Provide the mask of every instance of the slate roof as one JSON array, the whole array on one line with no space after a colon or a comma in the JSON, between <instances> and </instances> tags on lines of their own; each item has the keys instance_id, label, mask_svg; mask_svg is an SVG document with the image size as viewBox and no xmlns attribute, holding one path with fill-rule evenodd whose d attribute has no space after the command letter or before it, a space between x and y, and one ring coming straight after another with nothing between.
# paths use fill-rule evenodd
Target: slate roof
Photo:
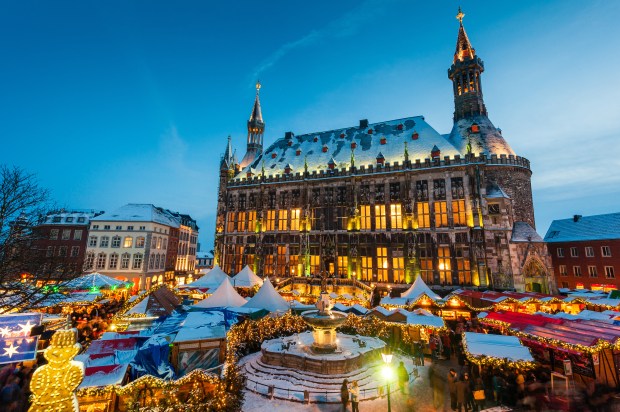
<instances>
[{"instance_id":1,"label":"slate roof","mask_svg":"<svg viewBox=\"0 0 620 412\"><path fill-rule=\"evenodd\" d=\"M518 221L514 222L511 239L511 242L534 242L536 243L540 242L544 242L541 236L537 233L535 229L530 226L527 222Z\"/></svg>"},{"instance_id":2,"label":"slate roof","mask_svg":"<svg viewBox=\"0 0 620 412\"><path fill-rule=\"evenodd\" d=\"M144 222L153 222L172 227L178 228L180 225L178 220L167 211L152 204L137 204L129 203L111 212L107 212L90 220L93 221L121 221Z\"/></svg>"},{"instance_id":3,"label":"slate roof","mask_svg":"<svg viewBox=\"0 0 620 412\"><path fill-rule=\"evenodd\" d=\"M580 217L576 222L574 218L555 220L551 223L544 240L550 243L578 241L605 240L620 239L620 213L606 214Z\"/></svg>"}]
</instances>

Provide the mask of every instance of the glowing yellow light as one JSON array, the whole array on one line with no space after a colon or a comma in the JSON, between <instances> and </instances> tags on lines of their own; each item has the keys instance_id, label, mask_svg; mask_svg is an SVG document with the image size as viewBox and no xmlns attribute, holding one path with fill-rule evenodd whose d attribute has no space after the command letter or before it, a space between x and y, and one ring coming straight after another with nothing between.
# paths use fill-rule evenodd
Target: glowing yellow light
<instances>
[{"instance_id":1,"label":"glowing yellow light","mask_svg":"<svg viewBox=\"0 0 620 412\"><path fill-rule=\"evenodd\" d=\"M439 266L439 270L443 270L445 269L445 265L444 263L440 263Z\"/></svg>"},{"instance_id":2,"label":"glowing yellow light","mask_svg":"<svg viewBox=\"0 0 620 412\"><path fill-rule=\"evenodd\" d=\"M387 380L392 380L394 377L394 373L391 367L387 365L385 365L382 369L382 373L383 377Z\"/></svg>"}]
</instances>

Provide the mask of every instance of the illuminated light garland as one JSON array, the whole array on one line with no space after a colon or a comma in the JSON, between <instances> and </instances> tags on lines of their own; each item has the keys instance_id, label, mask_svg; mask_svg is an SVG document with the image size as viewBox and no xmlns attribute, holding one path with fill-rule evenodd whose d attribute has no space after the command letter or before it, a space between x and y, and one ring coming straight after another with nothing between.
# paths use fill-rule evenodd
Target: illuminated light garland
<instances>
[{"instance_id":1,"label":"illuminated light garland","mask_svg":"<svg viewBox=\"0 0 620 412\"><path fill-rule=\"evenodd\" d=\"M166 284L159 284L161 285L156 285L147 291L144 291L137 296L137 298L130 302L128 301L123 304L114 316L113 320L129 319L138 318L145 318L146 314L139 313L135 314L127 315L125 314L134 307L149 295L159 289L164 287L173 293L181 300L181 294Z\"/></svg>"},{"instance_id":2,"label":"illuminated light garland","mask_svg":"<svg viewBox=\"0 0 620 412\"><path fill-rule=\"evenodd\" d=\"M507 368L526 369L532 369L541 365L535 361L526 361L522 360L518 361L514 361L509 359L483 355L472 355L467 346L467 342L463 333L461 340L466 357L471 363L485 367L500 368L509 367Z\"/></svg>"}]
</instances>

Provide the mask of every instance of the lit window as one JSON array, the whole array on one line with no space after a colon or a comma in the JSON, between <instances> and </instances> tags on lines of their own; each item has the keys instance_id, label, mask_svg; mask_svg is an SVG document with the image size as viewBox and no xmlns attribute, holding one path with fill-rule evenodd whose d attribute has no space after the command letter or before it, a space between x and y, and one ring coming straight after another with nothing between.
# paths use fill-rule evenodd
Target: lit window
<instances>
[{"instance_id":1,"label":"lit window","mask_svg":"<svg viewBox=\"0 0 620 412\"><path fill-rule=\"evenodd\" d=\"M447 227L448 225L447 202L443 201L434 202L435 222L435 227Z\"/></svg>"},{"instance_id":2,"label":"lit window","mask_svg":"<svg viewBox=\"0 0 620 412\"><path fill-rule=\"evenodd\" d=\"M240 232L245 232L246 222L246 212L240 212L238 213L237 226L237 231Z\"/></svg>"},{"instance_id":3,"label":"lit window","mask_svg":"<svg viewBox=\"0 0 620 412\"><path fill-rule=\"evenodd\" d=\"M121 257L121 264L120 269L127 269L129 268L130 254L128 253L123 253Z\"/></svg>"},{"instance_id":4,"label":"lit window","mask_svg":"<svg viewBox=\"0 0 620 412\"><path fill-rule=\"evenodd\" d=\"M363 230L371 230L371 219L370 206L368 205L364 205L360 206L360 221L361 225L360 229Z\"/></svg>"},{"instance_id":5,"label":"lit window","mask_svg":"<svg viewBox=\"0 0 620 412\"><path fill-rule=\"evenodd\" d=\"M291 212L291 225L290 229L293 231L298 231L300 227L300 222L301 210L299 209L292 209Z\"/></svg>"},{"instance_id":6,"label":"lit window","mask_svg":"<svg viewBox=\"0 0 620 412\"><path fill-rule=\"evenodd\" d=\"M372 257L362 256L361 259L361 280L368 281L372 281L373 261L372 263L373 259Z\"/></svg>"},{"instance_id":7,"label":"lit window","mask_svg":"<svg viewBox=\"0 0 620 412\"><path fill-rule=\"evenodd\" d=\"M465 200L453 200L452 203L452 214L453 218L454 226L465 226L467 225L465 205Z\"/></svg>"},{"instance_id":8,"label":"lit window","mask_svg":"<svg viewBox=\"0 0 620 412\"><path fill-rule=\"evenodd\" d=\"M605 272L606 278L615 278L614 266L605 266Z\"/></svg>"},{"instance_id":9,"label":"lit window","mask_svg":"<svg viewBox=\"0 0 620 412\"><path fill-rule=\"evenodd\" d=\"M443 284L452 284L451 270L450 251L450 247L444 246L446 247L438 247L438 266L440 277L440 282Z\"/></svg>"},{"instance_id":10,"label":"lit window","mask_svg":"<svg viewBox=\"0 0 620 412\"><path fill-rule=\"evenodd\" d=\"M123 246L124 248L128 248L132 247L133 242L133 238L130 236L128 236L124 238Z\"/></svg>"},{"instance_id":11,"label":"lit window","mask_svg":"<svg viewBox=\"0 0 620 412\"><path fill-rule=\"evenodd\" d=\"M100 242L100 247L105 248L103 247L107 248L109 245L109 237L107 236L102 236Z\"/></svg>"},{"instance_id":12,"label":"lit window","mask_svg":"<svg viewBox=\"0 0 620 412\"><path fill-rule=\"evenodd\" d=\"M348 273L348 257L346 256L338 256L337 261L338 271L338 275L347 277Z\"/></svg>"},{"instance_id":13,"label":"lit window","mask_svg":"<svg viewBox=\"0 0 620 412\"><path fill-rule=\"evenodd\" d=\"M229 233L234 232L236 228L236 212L228 212L227 215L227 227L226 231Z\"/></svg>"},{"instance_id":14,"label":"lit window","mask_svg":"<svg viewBox=\"0 0 620 412\"><path fill-rule=\"evenodd\" d=\"M375 205L375 230L385 230L386 228L386 212L385 205Z\"/></svg>"},{"instance_id":15,"label":"lit window","mask_svg":"<svg viewBox=\"0 0 620 412\"><path fill-rule=\"evenodd\" d=\"M597 277L598 275L597 271L597 267L595 266L588 266L588 273L590 277Z\"/></svg>"},{"instance_id":16,"label":"lit window","mask_svg":"<svg viewBox=\"0 0 620 412\"><path fill-rule=\"evenodd\" d=\"M275 223L276 211L274 210L269 210L268 209L267 214L266 231L274 231L275 229Z\"/></svg>"},{"instance_id":17,"label":"lit window","mask_svg":"<svg viewBox=\"0 0 620 412\"><path fill-rule=\"evenodd\" d=\"M388 270L387 248L383 247L377 247L377 281L382 282L387 282L388 280L387 274Z\"/></svg>"},{"instance_id":18,"label":"lit window","mask_svg":"<svg viewBox=\"0 0 620 412\"><path fill-rule=\"evenodd\" d=\"M112 239L111 247L114 248L119 248L121 243L121 237L119 236L114 236Z\"/></svg>"},{"instance_id":19,"label":"lit window","mask_svg":"<svg viewBox=\"0 0 620 412\"><path fill-rule=\"evenodd\" d=\"M156 249L161 249L162 247L162 239L161 237L157 237L156 240Z\"/></svg>"},{"instance_id":20,"label":"lit window","mask_svg":"<svg viewBox=\"0 0 620 412\"><path fill-rule=\"evenodd\" d=\"M582 276L581 267L579 266L573 266L573 275L576 277L580 277Z\"/></svg>"},{"instance_id":21,"label":"lit window","mask_svg":"<svg viewBox=\"0 0 620 412\"><path fill-rule=\"evenodd\" d=\"M97 245L97 240L98 240L97 236L90 236L89 239L89 247L96 247Z\"/></svg>"},{"instance_id":22,"label":"lit window","mask_svg":"<svg viewBox=\"0 0 620 412\"><path fill-rule=\"evenodd\" d=\"M281 231L287 231L288 229L288 211L286 210L279 210L278 213L278 230Z\"/></svg>"},{"instance_id":23,"label":"lit window","mask_svg":"<svg viewBox=\"0 0 620 412\"><path fill-rule=\"evenodd\" d=\"M248 212L248 232L254 232L256 229L256 211L252 211Z\"/></svg>"},{"instance_id":24,"label":"lit window","mask_svg":"<svg viewBox=\"0 0 620 412\"><path fill-rule=\"evenodd\" d=\"M594 248L592 247L586 247L585 249L586 257L594 257Z\"/></svg>"},{"instance_id":25,"label":"lit window","mask_svg":"<svg viewBox=\"0 0 620 412\"><path fill-rule=\"evenodd\" d=\"M418 225L419 228L430 228L430 217L429 202L417 202L417 209L418 217L417 215Z\"/></svg>"},{"instance_id":26,"label":"lit window","mask_svg":"<svg viewBox=\"0 0 620 412\"><path fill-rule=\"evenodd\" d=\"M605 257L611 257L611 248L608 246L602 246L601 248L602 256Z\"/></svg>"},{"instance_id":27,"label":"lit window","mask_svg":"<svg viewBox=\"0 0 620 412\"><path fill-rule=\"evenodd\" d=\"M391 204L390 207L390 220L391 228L394 229L401 229L403 228L402 223L402 208L401 204Z\"/></svg>"},{"instance_id":28,"label":"lit window","mask_svg":"<svg viewBox=\"0 0 620 412\"><path fill-rule=\"evenodd\" d=\"M393 257L392 260L392 266L393 276L394 282L399 283L405 283L404 261L404 257Z\"/></svg>"},{"instance_id":29,"label":"lit window","mask_svg":"<svg viewBox=\"0 0 620 412\"><path fill-rule=\"evenodd\" d=\"M118 254L114 253L110 255L110 256L108 268L112 270L118 269L117 268L118 262Z\"/></svg>"}]
</instances>

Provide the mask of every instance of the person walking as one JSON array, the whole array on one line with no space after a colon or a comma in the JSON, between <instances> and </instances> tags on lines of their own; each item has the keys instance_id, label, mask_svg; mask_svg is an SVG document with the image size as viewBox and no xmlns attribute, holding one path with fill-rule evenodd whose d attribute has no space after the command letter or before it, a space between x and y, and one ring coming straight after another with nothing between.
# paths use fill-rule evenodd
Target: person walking
<instances>
[{"instance_id":1,"label":"person walking","mask_svg":"<svg viewBox=\"0 0 620 412\"><path fill-rule=\"evenodd\" d=\"M456 385L458 378L455 369L451 368L448 373L447 377L447 381L450 398L451 409L456 412L457 406L457 390Z\"/></svg>"},{"instance_id":2,"label":"person walking","mask_svg":"<svg viewBox=\"0 0 620 412\"><path fill-rule=\"evenodd\" d=\"M468 407L468 403L470 395L470 387L469 376L466 374L461 377L461 379L457 381L455 385L456 387L457 407L458 412L468 412L469 408Z\"/></svg>"},{"instance_id":3,"label":"person walking","mask_svg":"<svg viewBox=\"0 0 620 412\"><path fill-rule=\"evenodd\" d=\"M437 366L434 364L429 367L429 380L431 387L433 391L433 406L435 410L444 410L444 405L445 381L437 369L436 370Z\"/></svg>"},{"instance_id":4,"label":"person walking","mask_svg":"<svg viewBox=\"0 0 620 412\"><path fill-rule=\"evenodd\" d=\"M348 381L349 380L345 379L344 380L341 387L341 395L342 411L344 412L348 409L347 408L349 401L349 386Z\"/></svg>"},{"instance_id":5,"label":"person walking","mask_svg":"<svg viewBox=\"0 0 620 412\"><path fill-rule=\"evenodd\" d=\"M350 396L352 407L352 412L359 412L359 388L358 383L356 380L352 382L352 385L350 389Z\"/></svg>"},{"instance_id":6,"label":"person walking","mask_svg":"<svg viewBox=\"0 0 620 412\"><path fill-rule=\"evenodd\" d=\"M409 381L409 375L404 365L404 362L401 361L397 369L398 383L401 394L405 394L408 385L407 385Z\"/></svg>"}]
</instances>

